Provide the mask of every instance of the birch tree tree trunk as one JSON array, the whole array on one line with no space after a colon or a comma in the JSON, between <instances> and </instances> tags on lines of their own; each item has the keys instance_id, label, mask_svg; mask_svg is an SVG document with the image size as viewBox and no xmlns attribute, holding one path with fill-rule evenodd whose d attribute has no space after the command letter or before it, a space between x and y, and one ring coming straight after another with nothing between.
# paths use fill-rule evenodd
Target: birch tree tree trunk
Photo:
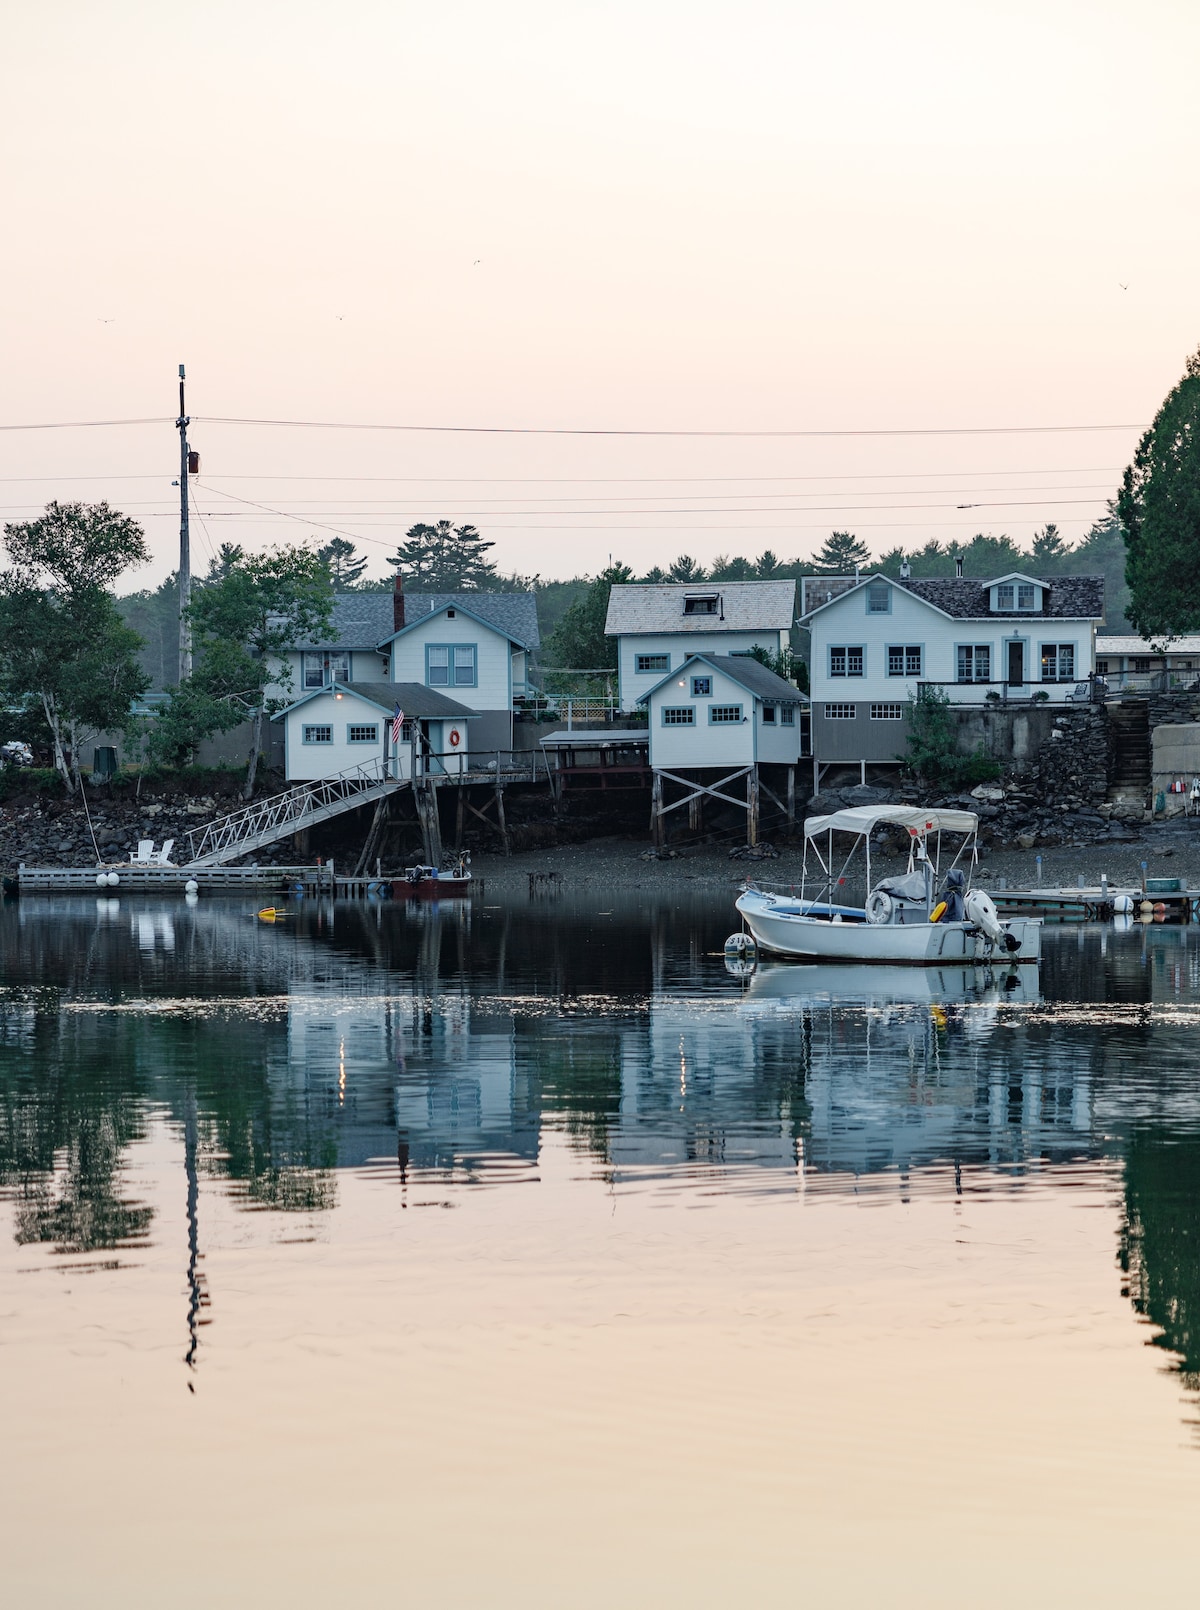
<instances>
[{"instance_id":1,"label":"birch tree tree trunk","mask_svg":"<svg viewBox=\"0 0 1200 1610\"><path fill-rule=\"evenodd\" d=\"M62 742L61 722L53 698L44 692L42 698L43 707L53 740L55 768L58 772L68 793L74 793L74 786L66 760Z\"/></svg>"},{"instance_id":2,"label":"birch tree tree trunk","mask_svg":"<svg viewBox=\"0 0 1200 1610\"><path fill-rule=\"evenodd\" d=\"M243 799L248 800L253 797L256 779L257 768L261 751L262 727L264 716L264 705L260 702L255 709L252 721L252 735L246 780L243 791Z\"/></svg>"}]
</instances>

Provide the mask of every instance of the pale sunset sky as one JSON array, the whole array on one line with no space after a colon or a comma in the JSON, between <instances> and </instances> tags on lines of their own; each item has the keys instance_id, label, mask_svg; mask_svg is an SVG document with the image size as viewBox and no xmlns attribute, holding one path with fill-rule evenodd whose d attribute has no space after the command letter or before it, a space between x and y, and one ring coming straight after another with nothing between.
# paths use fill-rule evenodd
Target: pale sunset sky
<instances>
[{"instance_id":1,"label":"pale sunset sky","mask_svg":"<svg viewBox=\"0 0 1200 1610\"><path fill-rule=\"evenodd\" d=\"M0 425L150 419L109 429L0 430L3 520L27 519L51 498L107 499L143 521L156 558L123 585L154 584L177 558L177 364L187 362L192 445L201 452L192 562L202 572L216 543L322 542L337 529L369 551L374 572L412 521L446 516L481 526L502 569L567 577L621 558L641 569L680 554L809 554L833 527L855 530L874 550L1004 530L1023 543L1048 519L1077 539L1101 511L1138 436L1200 340L1199 4L1192 0L920 0L542 3L218 0L184 8L145 0L8 0L0 72L4 133ZM526 435L297 428L217 419L618 431L777 432L773 435ZM1117 427L1022 434L1027 426Z\"/></svg>"}]
</instances>

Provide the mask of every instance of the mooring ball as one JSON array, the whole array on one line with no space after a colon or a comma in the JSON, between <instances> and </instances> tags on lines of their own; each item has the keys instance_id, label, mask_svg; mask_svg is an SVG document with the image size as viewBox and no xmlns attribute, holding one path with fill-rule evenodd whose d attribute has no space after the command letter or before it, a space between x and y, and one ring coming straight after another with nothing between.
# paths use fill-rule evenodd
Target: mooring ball
<instances>
[{"instance_id":1,"label":"mooring ball","mask_svg":"<svg viewBox=\"0 0 1200 1610\"><path fill-rule=\"evenodd\" d=\"M113 871L108 873L107 878L107 883L109 887L115 887L119 885L120 881L120 877L117 872Z\"/></svg>"},{"instance_id":2,"label":"mooring ball","mask_svg":"<svg viewBox=\"0 0 1200 1610\"><path fill-rule=\"evenodd\" d=\"M189 879L185 884L185 893L191 895L196 895L199 891L199 886L195 879Z\"/></svg>"},{"instance_id":3,"label":"mooring ball","mask_svg":"<svg viewBox=\"0 0 1200 1610\"><path fill-rule=\"evenodd\" d=\"M1133 910L1134 903L1131 897L1127 894L1117 895L1114 901L1114 912L1118 915L1129 915Z\"/></svg>"},{"instance_id":4,"label":"mooring ball","mask_svg":"<svg viewBox=\"0 0 1200 1610\"><path fill-rule=\"evenodd\" d=\"M97 873L95 881L97 887L103 888L107 886L108 880L106 871Z\"/></svg>"}]
</instances>

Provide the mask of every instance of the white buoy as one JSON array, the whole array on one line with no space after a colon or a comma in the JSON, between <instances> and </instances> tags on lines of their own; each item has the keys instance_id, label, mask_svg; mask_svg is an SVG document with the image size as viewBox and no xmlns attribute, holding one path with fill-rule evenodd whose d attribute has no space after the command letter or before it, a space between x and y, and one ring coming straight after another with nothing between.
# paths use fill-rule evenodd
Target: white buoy
<instances>
[{"instance_id":1,"label":"white buoy","mask_svg":"<svg viewBox=\"0 0 1200 1610\"><path fill-rule=\"evenodd\" d=\"M107 887L108 877L106 871L101 871L97 873L95 882L97 887L102 888Z\"/></svg>"},{"instance_id":2,"label":"white buoy","mask_svg":"<svg viewBox=\"0 0 1200 1610\"><path fill-rule=\"evenodd\" d=\"M199 900L198 893L189 891L185 893L185 903L189 908L198 906Z\"/></svg>"},{"instance_id":3,"label":"white buoy","mask_svg":"<svg viewBox=\"0 0 1200 1610\"><path fill-rule=\"evenodd\" d=\"M196 880L190 878L185 884L185 893L188 895L197 895L199 891L199 886Z\"/></svg>"},{"instance_id":4,"label":"white buoy","mask_svg":"<svg viewBox=\"0 0 1200 1610\"><path fill-rule=\"evenodd\" d=\"M109 887L115 887L119 885L120 881L120 876L116 871L112 871L107 874L107 883Z\"/></svg>"},{"instance_id":5,"label":"white buoy","mask_svg":"<svg viewBox=\"0 0 1200 1610\"><path fill-rule=\"evenodd\" d=\"M1115 897L1114 902L1114 913L1118 916L1128 916L1133 913L1134 905L1132 897L1127 894L1122 894Z\"/></svg>"}]
</instances>

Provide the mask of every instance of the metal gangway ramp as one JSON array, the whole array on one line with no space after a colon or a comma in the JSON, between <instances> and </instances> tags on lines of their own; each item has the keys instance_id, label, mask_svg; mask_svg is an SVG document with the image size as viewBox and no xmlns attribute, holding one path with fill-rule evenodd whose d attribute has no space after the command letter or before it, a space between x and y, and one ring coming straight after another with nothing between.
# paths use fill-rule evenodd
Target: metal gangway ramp
<instances>
[{"instance_id":1,"label":"metal gangway ramp","mask_svg":"<svg viewBox=\"0 0 1200 1610\"><path fill-rule=\"evenodd\" d=\"M189 867L214 866L237 859L264 846L363 805L379 801L405 783L385 773L382 756L320 780L301 783L282 793L250 804L187 833L189 856L183 865Z\"/></svg>"}]
</instances>

